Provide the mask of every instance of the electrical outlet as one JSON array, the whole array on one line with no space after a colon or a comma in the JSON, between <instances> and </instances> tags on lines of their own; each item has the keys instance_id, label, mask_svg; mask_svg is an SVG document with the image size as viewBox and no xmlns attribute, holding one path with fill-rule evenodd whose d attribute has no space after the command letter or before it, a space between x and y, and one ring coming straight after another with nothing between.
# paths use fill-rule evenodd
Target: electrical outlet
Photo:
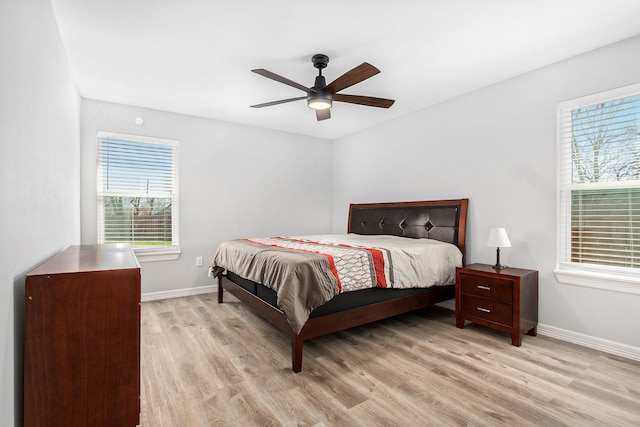
<instances>
[{"instance_id":1,"label":"electrical outlet","mask_svg":"<svg viewBox=\"0 0 640 427\"><path fill-rule=\"evenodd\" d=\"M196 259L196 267L202 267L203 265L203 257L201 256L197 256Z\"/></svg>"}]
</instances>

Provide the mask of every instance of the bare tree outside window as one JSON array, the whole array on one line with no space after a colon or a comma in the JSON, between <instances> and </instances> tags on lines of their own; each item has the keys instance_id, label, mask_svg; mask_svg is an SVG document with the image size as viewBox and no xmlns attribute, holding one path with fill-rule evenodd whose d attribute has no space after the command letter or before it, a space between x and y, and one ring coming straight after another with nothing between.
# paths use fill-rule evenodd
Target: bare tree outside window
<instances>
[{"instance_id":1,"label":"bare tree outside window","mask_svg":"<svg viewBox=\"0 0 640 427\"><path fill-rule=\"evenodd\" d=\"M572 111L572 122L573 126L572 147L574 170L573 183L602 182L609 182L627 180L637 180L640 169L640 150L638 132L638 110L640 103L640 96L636 96L597 104Z\"/></svg>"}]
</instances>

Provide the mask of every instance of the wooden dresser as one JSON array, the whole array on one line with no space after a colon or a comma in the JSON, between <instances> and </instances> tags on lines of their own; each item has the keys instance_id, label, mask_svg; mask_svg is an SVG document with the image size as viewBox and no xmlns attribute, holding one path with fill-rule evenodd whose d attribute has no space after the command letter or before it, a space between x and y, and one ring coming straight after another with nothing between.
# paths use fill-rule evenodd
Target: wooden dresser
<instances>
[{"instance_id":1,"label":"wooden dresser","mask_svg":"<svg viewBox=\"0 0 640 427\"><path fill-rule=\"evenodd\" d=\"M140 269L137 259L129 245L85 245L69 247L30 272L26 277L24 372L24 426L134 426L139 424L140 402Z\"/></svg>"},{"instance_id":2,"label":"wooden dresser","mask_svg":"<svg viewBox=\"0 0 640 427\"><path fill-rule=\"evenodd\" d=\"M535 336L537 332L538 314L538 272L534 270L511 268L496 270L492 266L483 264L472 264L456 270L456 327L462 328L466 320L510 333L513 346L520 346L523 332Z\"/></svg>"}]
</instances>

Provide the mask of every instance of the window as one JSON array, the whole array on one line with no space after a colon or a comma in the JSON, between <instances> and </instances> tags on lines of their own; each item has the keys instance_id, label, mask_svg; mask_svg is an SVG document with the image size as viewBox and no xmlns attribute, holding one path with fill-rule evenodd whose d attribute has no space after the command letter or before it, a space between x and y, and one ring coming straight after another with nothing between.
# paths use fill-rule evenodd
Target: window
<instances>
[{"instance_id":1,"label":"window","mask_svg":"<svg viewBox=\"0 0 640 427\"><path fill-rule=\"evenodd\" d=\"M102 132L97 133L97 181L98 243L130 243L140 260L162 260L177 259L179 253L178 238L178 141Z\"/></svg>"},{"instance_id":2,"label":"window","mask_svg":"<svg viewBox=\"0 0 640 427\"><path fill-rule=\"evenodd\" d=\"M559 143L559 258L555 276L562 282L640 294L640 84L565 102L559 105L558 131Z\"/></svg>"}]
</instances>

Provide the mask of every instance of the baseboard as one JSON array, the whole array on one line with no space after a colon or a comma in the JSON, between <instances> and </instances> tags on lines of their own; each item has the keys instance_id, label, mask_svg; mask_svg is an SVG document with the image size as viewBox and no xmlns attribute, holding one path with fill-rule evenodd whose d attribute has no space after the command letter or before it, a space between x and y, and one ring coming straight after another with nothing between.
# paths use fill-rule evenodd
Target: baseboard
<instances>
[{"instance_id":1,"label":"baseboard","mask_svg":"<svg viewBox=\"0 0 640 427\"><path fill-rule=\"evenodd\" d=\"M198 287L181 289L166 291L153 292L149 293L143 293L141 296L141 301L144 302L166 299L182 297L191 296L208 293L217 292L217 285L208 285L206 286Z\"/></svg>"},{"instance_id":2,"label":"baseboard","mask_svg":"<svg viewBox=\"0 0 640 427\"><path fill-rule=\"evenodd\" d=\"M640 361L640 348L620 343L583 334L563 329L548 325L538 324L537 330L538 334L570 342L590 348L627 358L638 361Z\"/></svg>"}]
</instances>

